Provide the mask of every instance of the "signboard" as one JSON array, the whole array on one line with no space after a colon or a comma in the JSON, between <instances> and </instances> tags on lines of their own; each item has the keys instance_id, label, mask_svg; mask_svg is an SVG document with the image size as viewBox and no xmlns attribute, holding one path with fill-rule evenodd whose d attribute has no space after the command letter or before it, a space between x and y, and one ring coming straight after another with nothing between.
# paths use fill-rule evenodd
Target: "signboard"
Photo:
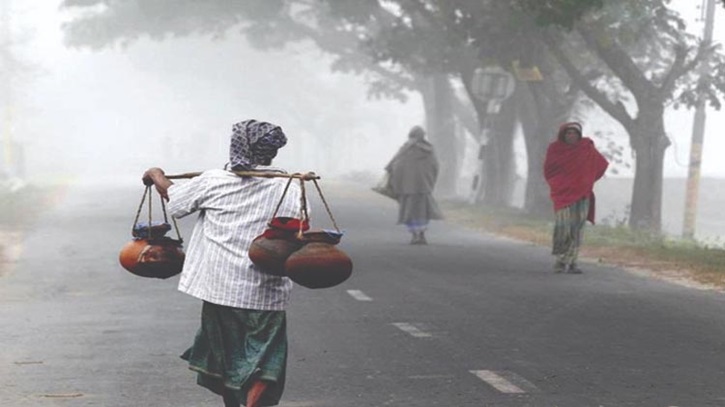
<instances>
[{"instance_id":1,"label":"signboard","mask_svg":"<svg viewBox=\"0 0 725 407\"><path fill-rule=\"evenodd\" d=\"M497 66L476 69L473 75L471 85L472 92L475 97L483 101L502 101L510 97L513 93L515 89L515 78L508 72Z\"/></svg>"},{"instance_id":2,"label":"signboard","mask_svg":"<svg viewBox=\"0 0 725 407\"><path fill-rule=\"evenodd\" d=\"M533 66L529 68L525 68L520 66L520 62L518 60L513 62L512 66L517 79L524 82L539 82L543 81L543 76L537 66Z\"/></svg>"}]
</instances>

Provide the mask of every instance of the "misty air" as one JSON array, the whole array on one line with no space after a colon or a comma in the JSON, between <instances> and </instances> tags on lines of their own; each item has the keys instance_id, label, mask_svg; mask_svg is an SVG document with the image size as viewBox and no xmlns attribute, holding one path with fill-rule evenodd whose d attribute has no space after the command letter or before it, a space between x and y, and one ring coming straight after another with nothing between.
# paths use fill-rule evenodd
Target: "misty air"
<instances>
[{"instance_id":1,"label":"misty air","mask_svg":"<svg viewBox=\"0 0 725 407\"><path fill-rule=\"evenodd\" d=\"M9 407L68 406L381 407L448 406L542 407L711 406L725 401L725 296L725 164L720 130L725 124L725 0L687 0L318 0L0 0L0 319L0 405Z\"/></svg>"}]
</instances>

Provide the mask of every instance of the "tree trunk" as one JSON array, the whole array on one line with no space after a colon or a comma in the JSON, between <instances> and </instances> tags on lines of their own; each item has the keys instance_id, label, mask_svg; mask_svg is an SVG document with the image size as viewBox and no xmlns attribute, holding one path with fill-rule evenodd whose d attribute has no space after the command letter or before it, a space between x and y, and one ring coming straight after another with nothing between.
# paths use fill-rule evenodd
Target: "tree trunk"
<instances>
[{"instance_id":1,"label":"tree trunk","mask_svg":"<svg viewBox=\"0 0 725 407\"><path fill-rule=\"evenodd\" d=\"M426 116L426 124L428 136L435 149L440 166L439 174L436 186L436 195L443 197L455 197L457 193L457 188L460 172L460 159L457 146L458 142L453 111L453 93L448 76L444 74L434 74L427 78L421 90Z\"/></svg>"},{"instance_id":2,"label":"tree trunk","mask_svg":"<svg viewBox=\"0 0 725 407\"><path fill-rule=\"evenodd\" d=\"M560 113L555 110L535 84L522 85L524 95L519 106L519 116L521 123L526 147L528 168L525 195L524 210L530 214L542 217L550 216L553 210L548 186L543 175L543 166L548 144L555 138L552 133L556 131Z\"/></svg>"},{"instance_id":3,"label":"tree trunk","mask_svg":"<svg viewBox=\"0 0 725 407\"><path fill-rule=\"evenodd\" d=\"M632 128L628 130L635 155L635 163L636 167L630 211L629 226L634 229L657 233L661 233L661 215L664 157L666 150L670 143L664 132L664 120L661 105L653 109L642 109Z\"/></svg>"},{"instance_id":4,"label":"tree trunk","mask_svg":"<svg viewBox=\"0 0 725 407\"><path fill-rule=\"evenodd\" d=\"M478 192L478 196L474 198L477 202L481 194L483 204L501 207L510 205L515 181L515 164L513 146L513 138L516 121L516 94L503 103L500 112L496 114L488 114L487 104L477 98L471 87L471 81L476 67L478 67L481 61L474 58L469 58L460 64L459 76L474 108L480 129L479 134L483 134L486 128L489 136L488 143L483 148L483 179L477 181L483 184L483 193Z\"/></svg>"},{"instance_id":5,"label":"tree trunk","mask_svg":"<svg viewBox=\"0 0 725 407\"><path fill-rule=\"evenodd\" d=\"M513 96L503 102L500 112L493 116L488 115L491 125L490 140L484 151L484 165L485 171L484 194L483 200L484 204L496 207L506 207L510 205L512 198L515 182L514 136L517 110L517 99L521 94L517 91Z\"/></svg>"}]
</instances>

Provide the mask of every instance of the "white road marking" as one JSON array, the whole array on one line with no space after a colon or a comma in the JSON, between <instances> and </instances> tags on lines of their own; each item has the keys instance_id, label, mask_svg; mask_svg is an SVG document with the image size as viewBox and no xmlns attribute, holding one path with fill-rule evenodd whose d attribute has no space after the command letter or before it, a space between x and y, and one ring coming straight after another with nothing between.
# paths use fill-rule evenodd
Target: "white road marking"
<instances>
[{"instance_id":1,"label":"white road marking","mask_svg":"<svg viewBox=\"0 0 725 407\"><path fill-rule=\"evenodd\" d=\"M423 331L418 328L410 323L391 323L396 327L405 332L410 334L411 336L420 338L425 337L431 337L431 334Z\"/></svg>"},{"instance_id":2,"label":"white road marking","mask_svg":"<svg viewBox=\"0 0 725 407\"><path fill-rule=\"evenodd\" d=\"M516 394L522 394L527 392L521 388L497 373L493 371L487 370L471 370L470 372L477 376L479 378L493 387L503 393Z\"/></svg>"},{"instance_id":3,"label":"white road marking","mask_svg":"<svg viewBox=\"0 0 725 407\"><path fill-rule=\"evenodd\" d=\"M361 291L359 290L347 290L348 294L358 301L372 301L372 299Z\"/></svg>"},{"instance_id":4,"label":"white road marking","mask_svg":"<svg viewBox=\"0 0 725 407\"><path fill-rule=\"evenodd\" d=\"M430 379L437 379L435 380L444 379L451 379L455 378L455 375L447 374L432 374L430 375L416 375L408 376L409 379L421 380Z\"/></svg>"}]
</instances>

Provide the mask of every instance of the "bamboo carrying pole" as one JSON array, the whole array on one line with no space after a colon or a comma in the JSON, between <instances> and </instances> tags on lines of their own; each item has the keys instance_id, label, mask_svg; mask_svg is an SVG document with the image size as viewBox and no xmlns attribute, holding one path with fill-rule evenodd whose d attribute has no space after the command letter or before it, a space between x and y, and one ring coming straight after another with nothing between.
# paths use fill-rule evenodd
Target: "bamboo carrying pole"
<instances>
[{"instance_id":1,"label":"bamboo carrying pole","mask_svg":"<svg viewBox=\"0 0 725 407\"><path fill-rule=\"evenodd\" d=\"M328 214L337 232L341 233L339 228L327 202L317 181L321 178L313 172L287 174L289 173L254 171L230 171L239 176L271 178L286 178L290 180L287 185L283 194L282 199L283 199L292 180L293 179L299 179L302 193L301 200L301 211L302 209L301 219L309 219L306 207L306 195L304 181L312 181L316 188ZM202 172L192 172L183 174L169 175L165 176L169 179L184 179L193 178L202 174ZM282 202L281 199L274 214L275 217ZM303 231L300 227L300 233Z\"/></svg>"},{"instance_id":2,"label":"bamboo carrying pole","mask_svg":"<svg viewBox=\"0 0 725 407\"><path fill-rule=\"evenodd\" d=\"M252 171L229 171L239 176L246 177L278 178L300 179L304 181L318 180L321 178L313 172L287 174L289 173L274 172ZM190 172L186 173L171 175L164 176L169 179L185 179L197 177L203 173L201 172Z\"/></svg>"}]
</instances>

